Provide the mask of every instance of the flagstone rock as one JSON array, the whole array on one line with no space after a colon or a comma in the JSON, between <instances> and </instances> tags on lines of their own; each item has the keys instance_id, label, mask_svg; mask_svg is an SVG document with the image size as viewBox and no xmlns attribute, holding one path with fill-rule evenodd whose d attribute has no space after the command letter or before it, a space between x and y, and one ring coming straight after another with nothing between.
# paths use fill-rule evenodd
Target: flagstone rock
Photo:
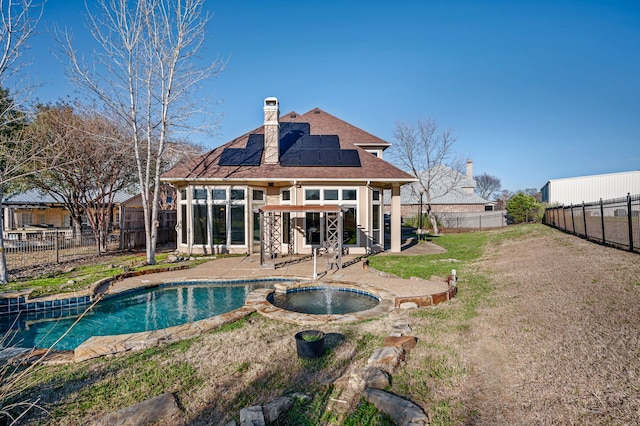
<instances>
[{"instance_id":1,"label":"flagstone rock","mask_svg":"<svg viewBox=\"0 0 640 426\"><path fill-rule=\"evenodd\" d=\"M396 368L404 358L404 350L400 348L394 347L384 347L376 349L367 362L368 365L387 365Z\"/></svg>"},{"instance_id":2,"label":"flagstone rock","mask_svg":"<svg viewBox=\"0 0 640 426\"><path fill-rule=\"evenodd\" d=\"M390 378L387 373L373 366L369 366L367 367L358 369L352 372L349 378L348 383L352 391L361 392L368 387L382 389L390 385Z\"/></svg>"},{"instance_id":3,"label":"flagstone rock","mask_svg":"<svg viewBox=\"0 0 640 426\"><path fill-rule=\"evenodd\" d=\"M418 307L418 305L414 302L404 302L400 304L399 308L402 309L406 310L413 309L417 309Z\"/></svg>"},{"instance_id":4,"label":"flagstone rock","mask_svg":"<svg viewBox=\"0 0 640 426\"><path fill-rule=\"evenodd\" d=\"M293 404L293 402L290 398L286 397L279 397L262 407L265 422L268 424L275 422L280 416L291 408Z\"/></svg>"},{"instance_id":5,"label":"flagstone rock","mask_svg":"<svg viewBox=\"0 0 640 426\"><path fill-rule=\"evenodd\" d=\"M406 351L415 347L417 343L417 338L414 336L390 336L385 339L383 345L386 346L392 346L401 348Z\"/></svg>"},{"instance_id":6,"label":"flagstone rock","mask_svg":"<svg viewBox=\"0 0 640 426\"><path fill-rule=\"evenodd\" d=\"M259 406L252 406L244 408L240 410L240 426L264 426L266 425L262 407L258 405Z\"/></svg>"},{"instance_id":7,"label":"flagstone rock","mask_svg":"<svg viewBox=\"0 0 640 426\"><path fill-rule=\"evenodd\" d=\"M151 424L170 417L179 413L179 408L175 397L172 393L168 392L158 396L139 403L108 414L99 419L94 425L97 426L139 426Z\"/></svg>"},{"instance_id":8,"label":"flagstone rock","mask_svg":"<svg viewBox=\"0 0 640 426\"><path fill-rule=\"evenodd\" d=\"M375 406L378 410L383 412L390 416L396 425L409 426L425 426L429 425L429 420L427 415L420 406L410 401L393 394L384 391L379 389L367 388L363 393L364 399Z\"/></svg>"}]
</instances>

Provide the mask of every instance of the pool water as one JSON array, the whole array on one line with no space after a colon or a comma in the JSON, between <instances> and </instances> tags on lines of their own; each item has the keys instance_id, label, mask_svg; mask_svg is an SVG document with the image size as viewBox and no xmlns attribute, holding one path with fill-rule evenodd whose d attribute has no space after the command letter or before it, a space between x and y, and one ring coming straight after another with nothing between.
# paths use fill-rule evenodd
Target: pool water
<instances>
[{"instance_id":1,"label":"pool water","mask_svg":"<svg viewBox=\"0 0 640 426\"><path fill-rule=\"evenodd\" d=\"M157 287L102 300L88 312L54 348L58 350L72 350L92 336L124 334L156 330L196 321L225 313L242 307L248 294L257 288L273 288L273 282L257 282L246 284L218 284ZM63 311L53 318L40 318L33 314L23 314L18 317L5 317L0 319L0 332L5 333L10 329L15 330L16 334L6 346L48 348L61 337L86 308L79 309Z\"/></svg>"},{"instance_id":2,"label":"pool water","mask_svg":"<svg viewBox=\"0 0 640 426\"><path fill-rule=\"evenodd\" d=\"M344 314L363 311L376 307L379 303L379 299L372 295L359 293L345 289L334 287L316 287L300 289L292 292L282 293L273 293L267 298L271 303L280 308L295 312L309 314Z\"/></svg>"}]
</instances>

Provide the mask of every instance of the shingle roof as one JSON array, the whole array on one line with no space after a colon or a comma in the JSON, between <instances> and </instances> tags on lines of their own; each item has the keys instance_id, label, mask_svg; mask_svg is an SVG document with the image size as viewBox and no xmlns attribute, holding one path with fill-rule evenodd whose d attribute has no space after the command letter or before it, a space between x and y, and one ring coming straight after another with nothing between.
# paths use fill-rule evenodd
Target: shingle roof
<instances>
[{"instance_id":1,"label":"shingle roof","mask_svg":"<svg viewBox=\"0 0 640 426\"><path fill-rule=\"evenodd\" d=\"M289 179L353 179L391 181L403 183L415 180L411 175L355 145L356 143L388 145L385 141L334 116L325 112L318 107L302 115L293 112L280 116L280 123L309 123L311 135L337 135L341 149L351 149L358 150L361 165L357 167L310 167L294 166L284 167L278 164L261 164L257 166L222 166L218 164L223 151L227 148L245 148L251 134L265 134L262 126L243 135L191 161L178 165L164 174L161 179L165 181L228 179L237 179L241 180L260 179L284 180Z\"/></svg>"}]
</instances>

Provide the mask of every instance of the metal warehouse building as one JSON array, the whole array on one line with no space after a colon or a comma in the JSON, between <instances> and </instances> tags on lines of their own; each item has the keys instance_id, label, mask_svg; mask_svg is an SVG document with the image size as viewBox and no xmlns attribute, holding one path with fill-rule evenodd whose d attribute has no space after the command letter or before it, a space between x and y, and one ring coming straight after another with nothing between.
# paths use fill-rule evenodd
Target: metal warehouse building
<instances>
[{"instance_id":1,"label":"metal warehouse building","mask_svg":"<svg viewBox=\"0 0 640 426\"><path fill-rule=\"evenodd\" d=\"M605 200L626 197L627 194L636 195L640 194L640 171L625 172L596 175L549 180L541 189L542 202L553 204L567 205L594 202L601 199Z\"/></svg>"}]
</instances>

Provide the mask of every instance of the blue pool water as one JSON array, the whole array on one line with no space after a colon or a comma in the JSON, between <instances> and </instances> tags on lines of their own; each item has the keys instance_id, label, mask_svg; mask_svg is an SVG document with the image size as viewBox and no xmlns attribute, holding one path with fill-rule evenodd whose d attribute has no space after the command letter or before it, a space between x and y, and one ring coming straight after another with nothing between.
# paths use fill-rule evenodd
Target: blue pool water
<instances>
[{"instance_id":1,"label":"blue pool water","mask_svg":"<svg viewBox=\"0 0 640 426\"><path fill-rule=\"evenodd\" d=\"M374 308L379 304L379 300L373 295L361 292L355 292L349 289L345 289L337 287L306 287L283 293L271 293L267 300L277 307L295 312L309 314L344 314L362 311Z\"/></svg>"},{"instance_id":2,"label":"blue pool water","mask_svg":"<svg viewBox=\"0 0 640 426\"><path fill-rule=\"evenodd\" d=\"M258 288L273 288L273 282L254 282L239 284L226 284L188 285L153 288L110 298L101 301L88 312L54 348L58 350L73 350L91 336L123 334L155 330L200 320L228 312L242 307L248 293ZM54 318L42 318L33 314L23 314L18 317L5 317L0 319L0 332L5 332L11 328L18 331L7 346L48 348L64 333L83 312L85 307L56 313Z\"/></svg>"}]
</instances>

